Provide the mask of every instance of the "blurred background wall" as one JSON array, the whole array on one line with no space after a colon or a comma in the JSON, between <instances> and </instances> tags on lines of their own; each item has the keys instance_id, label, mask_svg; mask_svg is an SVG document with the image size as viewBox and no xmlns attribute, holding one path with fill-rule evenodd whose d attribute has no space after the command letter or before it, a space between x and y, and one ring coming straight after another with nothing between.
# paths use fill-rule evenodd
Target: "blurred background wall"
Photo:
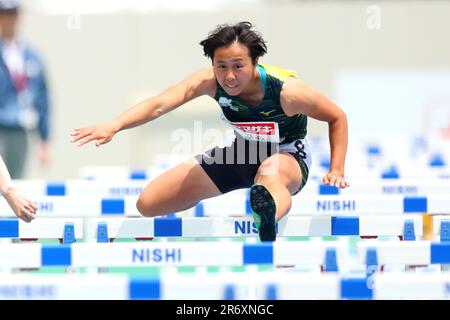
<instances>
[{"instance_id":1,"label":"blurred background wall","mask_svg":"<svg viewBox=\"0 0 450 320\"><path fill-rule=\"evenodd\" d=\"M42 172L31 155L26 177L59 180L77 177L79 167L89 165L122 165L144 168L150 165L160 153L169 153L176 143L173 136L174 130L183 129L193 135L195 126L204 131L210 128L227 128L219 119L219 108L211 98L200 98L151 123L119 133L112 142L100 148L90 145L79 148L69 143L69 135L73 128L107 120L146 97L156 94L169 85L184 78L187 74L210 63L202 54L202 49L198 43L218 24L246 20L253 22L267 41L268 51L262 62L296 70L305 81L338 103L347 112L350 123L369 124L383 132L383 119L389 116L389 109L396 108L394 123L408 123L413 134L424 130L415 123L423 117L398 97L385 96L381 88L358 79L367 79L374 72L383 75L408 73L420 76L424 72L434 77L440 74L439 86L450 88L450 45L448 38L450 27L450 3L446 1L189 1L110 1L29 0L24 2L22 33L41 53L46 63L53 105L52 120L52 163L48 170ZM327 124L309 119L309 135L327 135ZM400 76L390 78L389 87L403 88L403 96L409 92ZM355 102L359 111L351 108L353 87L358 97ZM450 109L448 99L443 104L444 111ZM414 123L409 120L412 112L416 112ZM371 96L380 98L370 105ZM422 88L420 80L413 88ZM376 83L385 83L382 76ZM354 137L360 128L355 126ZM395 95L396 89L389 93Z\"/></svg>"}]
</instances>

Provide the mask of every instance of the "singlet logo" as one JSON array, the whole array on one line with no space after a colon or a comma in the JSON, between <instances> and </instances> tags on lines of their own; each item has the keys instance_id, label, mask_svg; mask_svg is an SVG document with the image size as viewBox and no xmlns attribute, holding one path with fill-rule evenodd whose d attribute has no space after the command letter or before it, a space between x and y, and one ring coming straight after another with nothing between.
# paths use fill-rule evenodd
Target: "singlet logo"
<instances>
[{"instance_id":1,"label":"singlet logo","mask_svg":"<svg viewBox=\"0 0 450 320\"><path fill-rule=\"evenodd\" d=\"M262 141L276 143L280 143L281 139L280 138L278 124L279 123L266 121L250 122L230 122L222 112L220 118L232 126L234 130L246 140L255 141Z\"/></svg>"},{"instance_id":2,"label":"singlet logo","mask_svg":"<svg viewBox=\"0 0 450 320\"><path fill-rule=\"evenodd\" d=\"M273 112L276 110L275 109L265 112L260 112L261 114L267 117L268 116Z\"/></svg>"},{"instance_id":3,"label":"singlet logo","mask_svg":"<svg viewBox=\"0 0 450 320\"><path fill-rule=\"evenodd\" d=\"M226 108L228 107L234 111L239 111L239 109L232 104L232 100L225 97L220 97L218 102L221 107Z\"/></svg>"}]
</instances>

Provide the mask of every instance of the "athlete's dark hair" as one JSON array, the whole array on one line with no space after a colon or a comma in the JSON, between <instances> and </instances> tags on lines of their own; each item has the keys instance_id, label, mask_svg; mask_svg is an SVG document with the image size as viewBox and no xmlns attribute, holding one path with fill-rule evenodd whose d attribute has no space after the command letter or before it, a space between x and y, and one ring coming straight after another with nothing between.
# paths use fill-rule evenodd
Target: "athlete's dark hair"
<instances>
[{"instance_id":1,"label":"athlete's dark hair","mask_svg":"<svg viewBox=\"0 0 450 320\"><path fill-rule=\"evenodd\" d=\"M243 21L245 22L240 22L233 25L227 24L223 24L216 27L216 29L209 33L207 38L200 42L200 45L203 46L204 55L214 60L214 54L216 49L230 44L236 41L246 46L249 50L253 63L255 63L257 59L267 53L267 49L266 44L260 33L252 29L253 25L249 22Z\"/></svg>"}]
</instances>

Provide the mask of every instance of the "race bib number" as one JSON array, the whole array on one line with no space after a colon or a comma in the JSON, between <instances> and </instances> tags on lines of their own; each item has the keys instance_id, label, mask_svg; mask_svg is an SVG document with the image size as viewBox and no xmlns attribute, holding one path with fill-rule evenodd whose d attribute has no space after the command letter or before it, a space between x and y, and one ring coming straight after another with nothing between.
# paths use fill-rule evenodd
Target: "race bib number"
<instances>
[{"instance_id":1,"label":"race bib number","mask_svg":"<svg viewBox=\"0 0 450 320\"><path fill-rule=\"evenodd\" d=\"M280 139L279 132L278 123L274 122L232 122L225 118L226 117L222 114L221 118L230 125L231 125L236 132L245 139L251 141L258 141L276 143L280 143Z\"/></svg>"}]
</instances>

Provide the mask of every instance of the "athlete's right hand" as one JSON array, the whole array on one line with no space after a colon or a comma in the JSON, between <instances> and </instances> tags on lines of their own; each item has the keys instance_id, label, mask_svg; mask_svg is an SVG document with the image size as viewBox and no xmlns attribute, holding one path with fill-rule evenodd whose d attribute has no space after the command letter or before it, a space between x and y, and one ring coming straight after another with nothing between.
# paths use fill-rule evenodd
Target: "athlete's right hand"
<instances>
[{"instance_id":1,"label":"athlete's right hand","mask_svg":"<svg viewBox=\"0 0 450 320\"><path fill-rule=\"evenodd\" d=\"M111 121L101 124L93 125L81 128L75 128L71 134L71 142L77 144L77 146L81 146L94 140L97 147L101 145L109 142L117 132L119 130L117 124Z\"/></svg>"}]
</instances>

